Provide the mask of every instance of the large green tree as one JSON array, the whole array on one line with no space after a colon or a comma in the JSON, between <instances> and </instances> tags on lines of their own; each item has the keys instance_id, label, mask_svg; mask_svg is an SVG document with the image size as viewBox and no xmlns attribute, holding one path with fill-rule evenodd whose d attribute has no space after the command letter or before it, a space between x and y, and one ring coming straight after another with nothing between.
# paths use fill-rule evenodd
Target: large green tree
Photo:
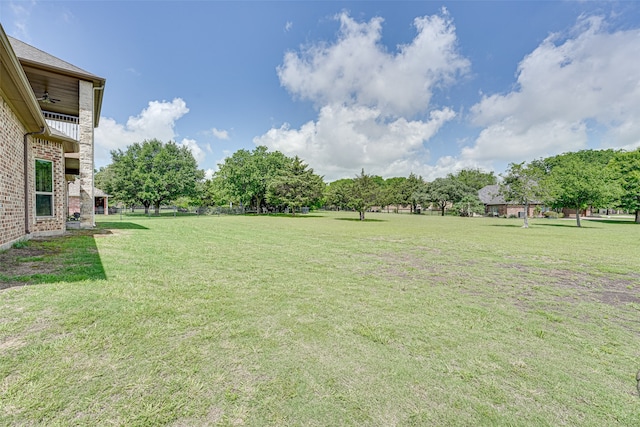
<instances>
[{"instance_id":1,"label":"large green tree","mask_svg":"<svg viewBox=\"0 0 640 427\"><path fill-rule=\"evenodd\" d=\"M635 223L640 223L640 149L630 152L617 152L608 165L612 173L612 176L619 185L620 193L618 200L618 206L635 214Z\"/></svg>"},{"instance_id":2,"label":"large green tree","mask_svg":"<svg viewBox=\"0 0 640 427\"><path fill-rule=\"evenodd\" d=\"M266 198L269 203L276 205L281 205L288 206L294 215L296 210L300 210L303 206L309 206L316 203L322 196L325 185L322 177L314 173L312 169L296 155L279 174L272 178L268 186Z\"/></svg>"},{"instance_id":3,"label":"large green tree","mask_svg":"<svg viewBox=\"0 0 640 427\"><path fill-rule=\"evenodd\" d=\"M334 181L328 184L325 189L324 194L326 204L328 207L332 207L338 210L343 210L349 208L349 199L353 180L348 178L347 178Z\"/></svg>"},{"instance_id":4,"label":"large green tree","mask_svg":"<svg viewBox=\"0 0 640 427\"><path fill-rule=\"evenodd\" d=\"M379 182L372 176L365 173L364 169L362 169L361 173L353 179L349 190L348 199L348 206L353 209L359 212L359 217L361 221L365 219L365 212L373 206L377 204L381 188Z\"/></svg>"},{"instance_id":5,"label":"large green tree","mask_svg":"<svg viewBox=\"0 0 640 427\"><path fill-rule=\"evenodd\" d=\"M473 189L452 176L449 176L445 178L437 178L427 185L426 199L438 206L442 216L444 216L447 206L460 201L466 196L474 193Z\"/></svg>"},{"instance_id":6,"label":"large green tree","mask_svg":"<svg viewBox=\"0 0 640 427\"><path fill-rule=\"evenodd\" d=\"M421 176L418 176L411 172L409 176L403 183L401 189L401 193L403 198L406 202L410 204L412 213L416 213L417 209L417 205L424 202L423 195L425 192L425 182Z\"/></svg>"},{"instance_id":7,"label":"large green tree","mask_svg":"<svg viewBox=\"0 0 640 427\"><path fill-rule=\"evenodd\" d=\"M395 205L398 212L401 205L405 205L409 203L409 199L408 195L404 193L405 183L407 179L406 177L393 177L385 180L381 193L381 206L387 206L387 210L390 205Z\"/></svg>"},{"instance_id":8,"label":"large green tree","mask_svg":"<svg viewBox=\"0 0 640 427\"><path fill-rule=\"evenodd\" d=\"M283 171L287 164L287 157L277 151L271 152L264 146L259 146L251 152L244 149L238 150L231 156L226 158L224 162L219 165L219 169L216 173L214 179L219 179L221 187L230 201L253 207L259 213L265 199L270 181Z\"/></svg>"},{"instance_id":9,"label":"large green tree","mask_svg":"<svg viewBox=\"0 0 640 427\"><path fill-rule=\"evenodd\" d=\"M497 177L495 176L493 171L489 172L485 172L478 168L474 169L463 169L455 174L450 174L449 177L453 178L472 189L477 191L488 185L493 185L497 183Z\"/></svg>"},{"instance_id":10,"label":"large green tree","mask_svg":"<svg viewBox=\"0 0 640 427\"><path fill-rule=\"evenodd\" d=\"M197 168L197 164L190 150L184 146L179 146L174 142L164 143L156 139L133 144L123 151L119 149L111 152L113 175L111 190L118 199L127 202L141 203L145 208L145 213L148 213L150 206L154 206L157 215L162 202L170 202L181 196L192 197L196 195L197 189L196 183L203 178L204 173Z\"/></svg>"},{"instance_id":11,"label":"large green tree","mask_svg":"<svg viewBox=\"0 0 640 427\"><path fill-rule=\"evenodd\" d=\"M559 155L547 160L547 163L552 165L550 171L545 180L545 185L549 191L549 197L553 207L559 208L564 207L576 209L576 225L581 228L580 212L592 206L608 206L615 198L616 194L615 187L610 177L609 170L600 161L598 156L591 156L590 153L578 152Z\"/></svg>"}]
</instances>

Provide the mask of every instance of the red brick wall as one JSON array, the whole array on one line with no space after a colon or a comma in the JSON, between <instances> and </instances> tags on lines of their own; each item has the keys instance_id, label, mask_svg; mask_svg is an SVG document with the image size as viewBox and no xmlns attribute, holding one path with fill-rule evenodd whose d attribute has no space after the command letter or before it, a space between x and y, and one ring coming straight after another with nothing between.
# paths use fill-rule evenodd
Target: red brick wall
<instances>
[{"instance_id":1,"label":"red brick wall","mask_svg":"<svg viewBox=\"0 0 640 427\"><path fill-rule=\"evenodd\" d=\"M66 194L67 190L64 172L64 157L62 144L41 139L36 135L28 137L28 186L30 193L28 198L29 230L33 235L43 235L60 234L65 231L66 221ZM5 100L0 94L0 248L6 248L19 239L30 236L25 235L24 190L24 136L26 130ZM47 218L35 218L35 159L49 160L53 162L54 172L54 216Z\"/></svg>"},{"instance_id":2,"label":"red brick wall","mask_svg":"<svg viewBox=\"0 0 640 427\"><path fill-rule=\"evenodd\" d=\"M35 222L32 226L31 232L36 235L43 234L56 234L64 232L66 225L66 182L64 178L64 151L61 143L48 141L41 139L34 138L30 140L29 181L30 179L29 187L34 189L30 195L30 212ZM47 160L53 162L54 180L54 211L52 217L35 217L35 184L35 159Z\"/></svg>"},{"instance_id":3,"label":"red brick wall","mask_svg":"<svg viewBox=\"0 0 640 427\"><path fill-rule=\"evenodd\" d=\"M24 155L23 136L26 131L9 106L0 94L0 249L24 236L24 186L23 161Z\"/></svg>"},{"instance_id":4,"label":"red brick wall","mask_svg":"<svg viewBox=\"0 0 640 427\"><path fill-rule=\"evenodd\" d=\"M68 213L71 217L74 213L80 213L80 197L78 196L69 196L68 199Z\"/></svg>"}]
</instances>

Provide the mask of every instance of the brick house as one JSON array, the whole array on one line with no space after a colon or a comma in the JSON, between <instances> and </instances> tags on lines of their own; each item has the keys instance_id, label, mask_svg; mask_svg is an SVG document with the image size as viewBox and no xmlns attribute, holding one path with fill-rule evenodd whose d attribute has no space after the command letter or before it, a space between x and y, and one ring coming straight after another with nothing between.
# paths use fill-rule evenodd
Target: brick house
<instances>
[{"instance_id":1,"label":"brick house","mask_svg":"<svg viewBox=\"0 0 640 427\"><path fill-rule=\"evenodd\" d=\"M496 184L497 185L489 185L484 187L478 191L478 197L485 207L485 214L494 216L498 216L511 217L509 216L523 217L525 208L522 204L515 204L506 201L500 191L500 186ZM548 209L541 203L533 201L529 204L530 205L526 216L531 217L538 215Z\"/></svg>"},{"instance_id":2,"label":"brick house","mask_svg":"<svg viewBox=\"0 0 640 427\"><path fill-rule=\"evenodd\" d=\"M81 208L81 202L80 183L79 179L77 179L68 183L68 212L69 216L79 213ZM94 195L94 210L95 214L109 214L109 210L108 199L110 196L100 189L95 187L93 188Z\"/></svg>"},{"instance_id":3,"label":"brick house","mask_svg":"<svg viewBox=\"0 0 640 427\"><path fill-rule=\"evenodd\" d=\"M81 201L81 227L94 227L93 168L93 131L98 124L105 80L20 41L7 36L0 24L0 249L6 249L15 242L33 237L62 234L65 230L67 214L67 182L79 176Z\"/></svg>"}]
</instances>

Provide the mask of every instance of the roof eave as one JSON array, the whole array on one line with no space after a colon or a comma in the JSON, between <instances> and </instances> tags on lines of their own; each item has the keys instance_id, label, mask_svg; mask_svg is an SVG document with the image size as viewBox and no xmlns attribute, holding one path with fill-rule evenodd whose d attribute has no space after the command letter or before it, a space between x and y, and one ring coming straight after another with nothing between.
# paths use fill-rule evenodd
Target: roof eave
<instances>
[{"instance_id":1,"label":"roof eave","mask_svg":"<svg viewBox=\"0 0 640 427\"><path fill-rule=\"evenodd\" d=\"M0 54L3 64L9 75L9 82L20 96L20 102L12 102L8 100L17 110L16 112L22 120L25 127L28 132L39 132L42 128L49 129L42 114L41 110L33 93L29 82L2 27L0 27ZM6 79L2 79L2 83L7 84Z\"/></svg>"},{"instance_id":2,"label":"roof eave","mask_svg":"<svg viewBox=\"0 0 640 427\"><path fill-rule=\"evenodd\" d=\"M78 79L78 80L91 81L94 88L94 127L98 127L106 79L89 73L81 73L61 68L22 58L19 60L21 65L58 74Z\"/></svg>"}]
</instances>

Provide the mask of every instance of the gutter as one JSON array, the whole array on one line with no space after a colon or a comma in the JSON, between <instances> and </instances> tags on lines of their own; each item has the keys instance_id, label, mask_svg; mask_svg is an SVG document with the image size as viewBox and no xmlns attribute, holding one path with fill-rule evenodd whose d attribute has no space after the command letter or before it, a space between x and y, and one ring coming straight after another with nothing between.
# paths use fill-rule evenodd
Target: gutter
<instances>
[{"instance_id":1,"label":"gutter","mask_svg":"<svg viewBox=\"0 0 640 427\"><path fill-rule=\"evenodd\" d=\"M40 131L24 133L23 137L24 141L24 201L25 223L25 235L30 234L29 225L29 193L28 170L28 137L34 135L40 135L45 133L45 127L41 127Z\"/></svg>"},{"instance_id":2,"label":"gutter","mask_svg":"<svg viewBox=\"0 0 640 427\"><path fill-rule=\"evenodd\" d=\"M92 106L94 116L92 125L94 128L98 126L101 112L102 98L104 94L105 83L103 81L101 86L94 86L93 89L94 90L93 95L94 95L93 100L93 108ZM96 99L98 95L97 92L100 92L99 101L96 106Z\"/></svg>"}]
</instances>

